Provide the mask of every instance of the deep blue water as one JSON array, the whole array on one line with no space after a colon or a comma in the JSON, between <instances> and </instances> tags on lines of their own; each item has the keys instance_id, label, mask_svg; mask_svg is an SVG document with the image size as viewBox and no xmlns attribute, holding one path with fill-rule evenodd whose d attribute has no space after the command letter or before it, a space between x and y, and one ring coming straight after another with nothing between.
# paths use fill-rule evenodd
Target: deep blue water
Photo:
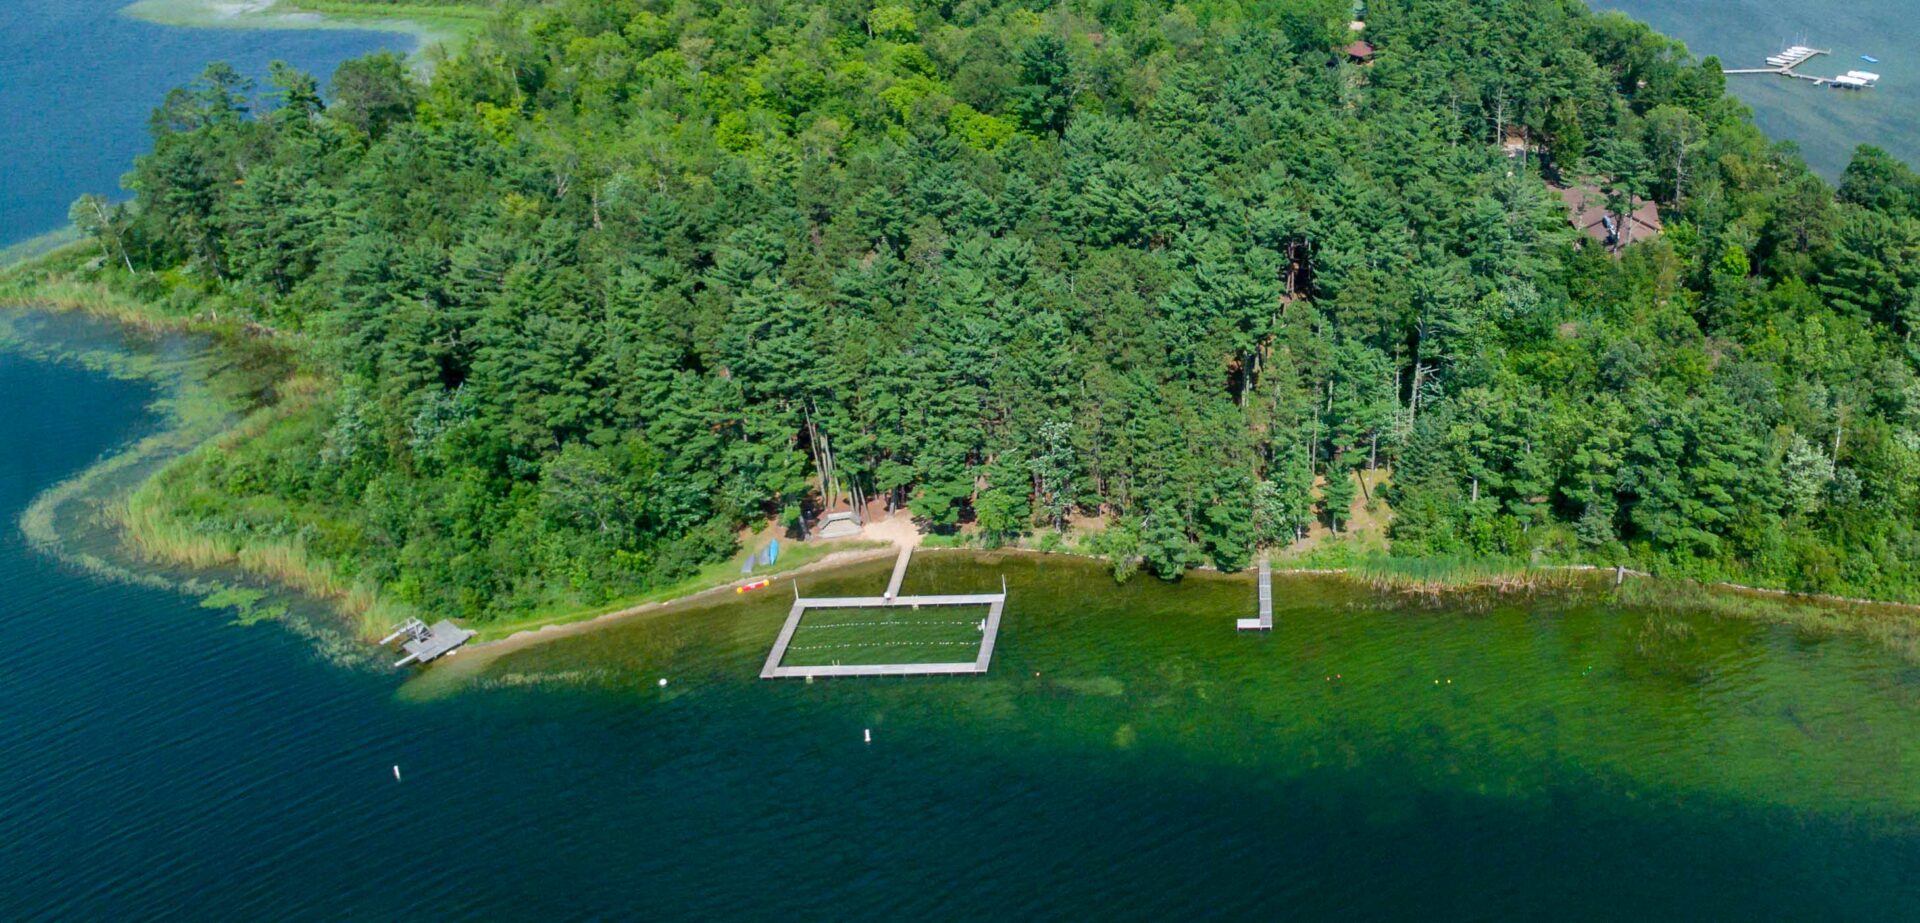
<instances>
[{"instance_id":1,"label":"deep blue water","mask_svg":"<svg viewBox=\"0 0 1920 923\"><path fill-rule=\"evenodd\" d=\"M320 30L259 32L247 30L185 29L155 25L118 15L122 0L0 0L0 248L64 226L69 205L82 193L97 192L123 198L118 182L136 156L147 148L146 118L168 89L191 80L211 61L224 61L263 82L269 61L282 60L326 78L339 62L384 48L409 51L412 39L397 33Z\"/></svg>"}]
</instances>

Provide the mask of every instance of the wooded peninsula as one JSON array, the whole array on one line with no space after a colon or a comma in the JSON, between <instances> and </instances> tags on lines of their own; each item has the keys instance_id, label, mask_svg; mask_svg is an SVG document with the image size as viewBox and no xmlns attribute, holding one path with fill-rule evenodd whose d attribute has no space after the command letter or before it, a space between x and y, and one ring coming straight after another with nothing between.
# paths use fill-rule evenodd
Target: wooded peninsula
<instances>
[{"instance_id":1,"label":"wooded peninsula","mask_svg":"<svg viewBox=\"0 0 1920 923\"><path fill-rule=\"evenodd\" d=\"M132 201L92 194L72 210L89 239L30 266L31 286L87 286L165 318L218 317L284 349L291 369L241 429L172 465L138 496L148 532L225 551L267 545L395 605L485 623L601 605L674 584L737 553L742 528L857 506L905 508L930 531L989 546L1019 543L1105 555L1119 577L1247 568L1263 548L1326 564L1381 547L1394 557L1594 564L1816 592L1920 602L1920 175L1879 150L1863 146L1835 188L1754 127L1712 58L1576 0L1190 0L807 0L562 0L504 6L427 76L390 53L348 62L327 83L281 66L262 87L217 64L153 112L153 147L125 179Z\"/></svg>"}]
</instances>

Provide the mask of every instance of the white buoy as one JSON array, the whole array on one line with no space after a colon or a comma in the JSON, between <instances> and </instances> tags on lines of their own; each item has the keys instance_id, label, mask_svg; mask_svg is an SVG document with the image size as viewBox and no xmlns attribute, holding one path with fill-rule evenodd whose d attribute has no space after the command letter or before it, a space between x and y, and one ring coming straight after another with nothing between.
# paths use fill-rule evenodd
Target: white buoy
<instances>
[{"instance_id":1,"label":"white buoy","mask_svg":"<svg viewBox=\"0 0 1920 923\"><path fill-rule=\"evenodd\" d=\"M657 685L662 688L666 687L668 684L668 680L663 677L658 680Z\"/></svg>"},{"instance_id":2,"label":"white buoy","mask_svg":"<svg viewBox=\"0 0 1920 923\"><path fill-rule=\"evenodd\" d=\"M396 781L402 781L402 776L400 768L396 765L393 766L393 773Z\"/></svg>"},{"instance_id":3,"label":"white buoy","mask_svg":"<svg viewBox=\"0 0 1920 923\"><path fill-rule=\"evenodd\" d=\"M872 739L871 733L871 729L865 729L863 733L864 742L870 744Z\"/></svg>"}]
</instances>

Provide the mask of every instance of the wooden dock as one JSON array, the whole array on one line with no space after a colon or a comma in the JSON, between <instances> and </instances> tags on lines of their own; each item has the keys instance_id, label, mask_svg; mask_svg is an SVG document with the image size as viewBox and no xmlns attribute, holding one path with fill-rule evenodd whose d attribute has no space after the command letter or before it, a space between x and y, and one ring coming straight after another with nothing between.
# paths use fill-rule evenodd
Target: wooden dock
<instances>
[{"instance_id":1,"label":"wooden dock","mask_svg":"<svg viewBox=\"0 0 1920 923\"><path fill-rule=\"evenodd\" d=\"M1836 77L1823 77L1800 73L1797 68L1818 57L1831 54L1830 50L1799 46L1793 47L1767 58L1765 67L1743 68L1723 68L1723 75L1771 74L1810 82L1820 86L1829 86L1851 89L1864 89L1873 86L1878 81L1878 75L1859 71L1852 71Z\"/></svg>"},{"instance_id":2,"label":"wooden dock","mask_svg":"<svg viewBox=\"0 0 1920 923\"><path fill-rule=\"evenodd\" d=\"M461 628L448 620L443 620L429 627L421 620L416 618L408 621L379 642L384 646L397 639L405 638L401 647L407 652L407 656L396 662L395 667L403 667L411 663L425 663L449 654L472 638L475 632Z\"/></svg>"},{"instance_id":3,"label":"wooden dock","mask_svg":"<svg viewBox=\"0 0 1920 923\"><path fill-rule=\"evenodd\" d=\"M1259 562L1258 579L1258 616L1254 618L1244 618L1236 620L1236 630L1271 630L1273 626L1272 590L1270 562L1263 556Z\"/></svg>"},{"instance_id":4,"label":"wooden dock","mask_svg":"<svg viewBox=\"0 0 1920 923\"><path fill-rule=\"evenodd\" d=\"M898 554L885 595L888 599L898 596L903 582L912 553L912 546L908 545L901 548Z\"/></svg>"}]
</instances>

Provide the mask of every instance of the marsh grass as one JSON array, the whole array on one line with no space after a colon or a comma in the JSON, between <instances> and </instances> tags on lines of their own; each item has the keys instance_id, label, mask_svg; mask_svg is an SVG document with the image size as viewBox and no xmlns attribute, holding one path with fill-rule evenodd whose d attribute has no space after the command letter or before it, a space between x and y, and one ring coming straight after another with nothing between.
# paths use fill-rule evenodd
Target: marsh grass
<instances>
[{"instance_id":1,"label":"marsh grass","mask_svg":"<svg viewBox=\"0 0 1920 923\"><path fill-rule=\"evenodd\" d=\"M355 634L365 639L384 635L391 625L422 614L416 608L391 598L376 585L351 573L343 563L320 554L311 545L308 535L342 527L331 512L264 497L235 497L221 490L209 474L214 460L245 452L272 452L281 432L319 411L327 387L314 377L295 371L272 388L276 401L242 417L238 423L186 451L132 491L116 512L129 544L146 560L197 570L234 569L250 577L284 586L310 597L330 602L351 624Z\"/></svg>"},{"instance_id":2,"label":"marsh grass","mask_svg":"<svg viewBox=\"0 0 1920 923\"><path fill-rule=\"evenodd\" d=\"M1592 584L1593 578L1589 572L1564 568L1540 567L1502 558L1398 557L1382 554L1370 554L1353 560L1346 570L1348 576L1377 591L1408 596L1438 597L1468 591L1491 591L1498 594L1553 592L1577 589Z\"/></svg>"},{"instance_id":3,"label":"marsh grass","mask_svg":"<svg viewBox=\"0 0 1920 923\"><path fill-rule=\"evenodd\" d=\"M1702 612L1723 618L1782 624L1814 636L1854 635L1868 640L1914 664L1920 664L1920 609L1892 604L1841 602L1775 595L1722 587L1711 587L1689 581L1653 578L1626 581L1616 592L1618 602L1662 613Z\"/></svg>"},{"instance_id":4,"label":"marsh grass","mask_svg":"<svg viewBox=\"0 0 1920 923\"><path fill-rule=\"evenodd\" d=\"M330 603L357 637L376 636L413 613L314 553L300 534L250 533L203 514L222 508L221 499L195 477L208 458L261 438L276 422L307 409L326 389L323 381L301 372L293 343L262 337L231 313L221 321L214 312L180 312L141 299L115 285L86 279L73 270L85 264L85 247L73 245L0 272L0 303L18 303L54 313L84 313L142 335L140 344L82 345L52 343L32 328L30 311L0 317L0 343L42 361L69 362L118 378L149 380L162 394L153 406L162 420L160 428L38 495L21 517L21 529L37 547L91 573L235 601L256 590L235 585L234 578L257 578ZM233 605L243 622L285 616L285 606ZM340 647L322 626L307 626L324 647ZM177 569L187 574L162 576L164 569Z\"/></svg>"},{"instance_id":5,"label":"marsh grass","mask_svg":"<svg viewBox=\"0 0 1920 923\"><path fill-rule=\"evenodd\" d=\"M433 46L458 46L498 13L484 4L425 4L357 2L353 0L258 0L250 3L216 0L137 0L122 10L122 15L156 24L203 28L303 30L338 29L396 32L413 35L417 43L416 56Z\"/></svg>"}]
</instances>

